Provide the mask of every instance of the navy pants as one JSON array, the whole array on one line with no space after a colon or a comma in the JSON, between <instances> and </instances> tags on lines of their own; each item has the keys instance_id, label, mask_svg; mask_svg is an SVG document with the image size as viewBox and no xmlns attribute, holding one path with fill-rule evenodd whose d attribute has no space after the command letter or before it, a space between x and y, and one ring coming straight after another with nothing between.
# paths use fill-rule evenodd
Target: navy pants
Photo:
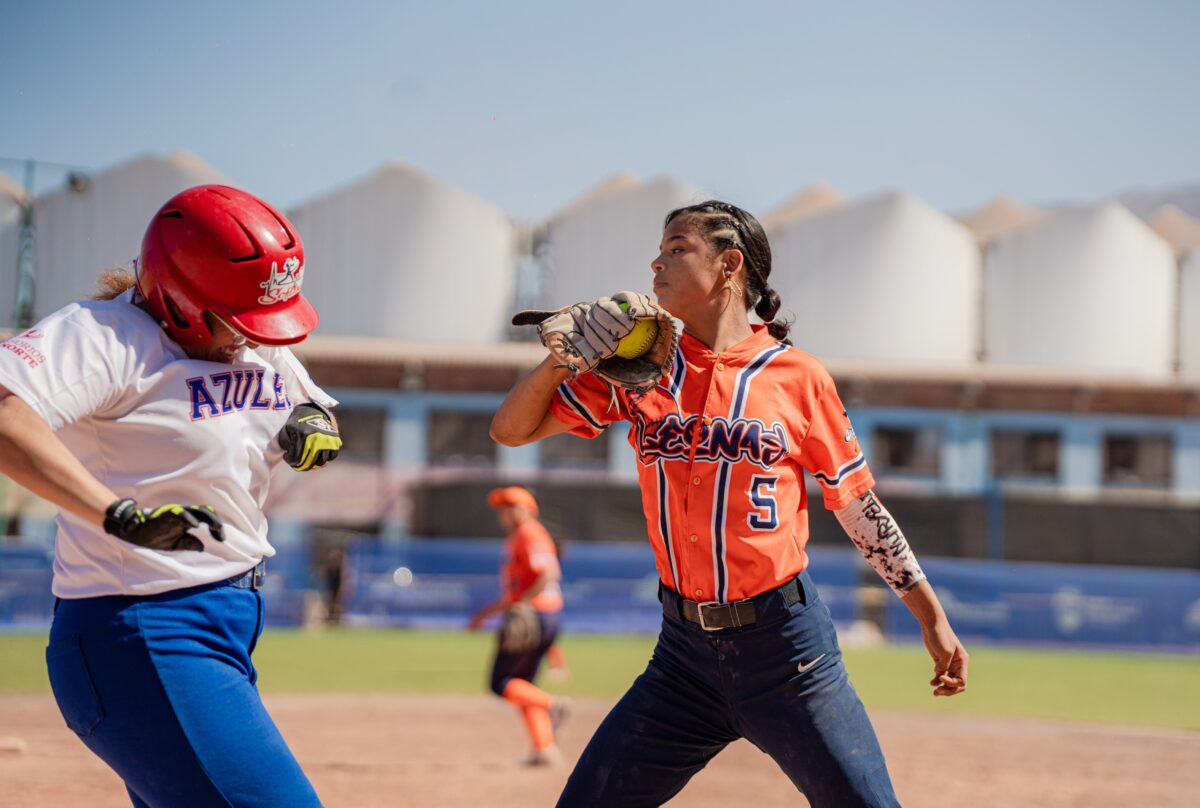
<instances>
[{"instance_id":1,"label":"navy pants","mask_svg":"<svg viewBox=\"0 0 1200 808\"><path fill-rule=\"evenodd\" d=\"M500 643L502 632L497 634L497 648L492 668L490 683L491 690L497 695L503 695L504 690L510 679L517 678L531 682L535 680L544 657L554 643L561 627L561 612L548 613L538 612L537 615L540 623L541 641L535 648L519 653L508 653L500 650Z\"/></svg>"},{"instance_id":2,"label":"navy pants","mask_svg":"<svg viewBox=\"0 0 1200 808\"><path fill-rule=\"evenodd\" d=\"M51 687L68 727L124 780L134 806L320 806L318 797L261 702L250 656L262 628L263 608L260 592L224 583L190 588L147 597L113 596L59 601L46 654Z\"/></svg>"},{"instance_id":3,"label":"navy pants","mask_svg":"<svg viewBox=\"0 0 1200 808\"><path fill-rule=\"evenodd\" d=\"M743 736L773 758L815 808L850 806L897 806L884 758L864 708L847 677L829 611L819 598L808 574L799 575L800 601L789 606L778 591L755 597L758 623L710 633L679 616L677 595L665 590L663 627L649 666L604 720L580 758L559 799L558 806L659 806L671 798L726 745ZM753 785L747 783L745 803L753 803Z\"/></svg>"}]
</instances>

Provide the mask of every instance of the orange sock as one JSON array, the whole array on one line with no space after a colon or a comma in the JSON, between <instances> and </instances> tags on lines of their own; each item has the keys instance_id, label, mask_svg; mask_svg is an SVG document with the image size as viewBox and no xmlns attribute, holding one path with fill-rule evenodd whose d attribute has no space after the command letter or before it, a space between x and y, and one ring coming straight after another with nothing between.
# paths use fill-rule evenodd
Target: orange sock
<instances>
[{"instance_id":1,"label":"orange sock","mask_svg":"<svg viewBox=\"0 0 1200 808\"><path fill-rule=\"evenodd\" d=\"M552 700L550 695L527 680L513 678L506 685L503 692L503 698L522 708L535 707L544 711L548 710Z\"/></svg>"},{"instance_id":2,"label":"orange sock","mask_svg":"<svg viewBox=\"0 0 1200 808\"><path fill-rule=\"evenodd\" d=\"M522 708L523 718L535 750L542 751L555 745L553 731L549 712L546 708L534 706L527 706Z\"/></svg>"}]
</instances>

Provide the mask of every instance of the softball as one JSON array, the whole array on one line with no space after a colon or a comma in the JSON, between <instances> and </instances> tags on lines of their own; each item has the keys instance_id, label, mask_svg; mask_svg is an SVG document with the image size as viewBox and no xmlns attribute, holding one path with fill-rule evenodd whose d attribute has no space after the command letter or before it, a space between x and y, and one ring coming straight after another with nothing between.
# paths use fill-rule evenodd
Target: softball
<instances>
[{"instance_id":1,"label":"softball","mask_svg":"<svg viewBox=\"0 0 1200 808\"><path fill-rule=\"evenodd\" d=\"M656 319L643 318L637 320L631 332L620 340L615 352L616 356L625 359L631 359L639 357L646 353L654 343L658 334L658 326ZM628 304L622 302L618 305L624 310L628 310Z\"/></svg>"}]
</instances>

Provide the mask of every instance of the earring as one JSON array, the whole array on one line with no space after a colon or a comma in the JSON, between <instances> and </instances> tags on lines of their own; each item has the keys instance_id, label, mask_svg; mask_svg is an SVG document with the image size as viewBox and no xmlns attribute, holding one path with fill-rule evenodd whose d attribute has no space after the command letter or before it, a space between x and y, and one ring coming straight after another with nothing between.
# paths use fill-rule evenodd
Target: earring
<instances>
[{"instance_id":1,"label":"earring","mask_svg":"<svg viewBox=\"0 0 1200 808\"><path fill-rule=\"evenodd\" d=\"M726 287L731 289L732 292L739 298L744 297L744 290L742 286L732 279L732 273L726 272Z\"/></svg>"}]
</instances>

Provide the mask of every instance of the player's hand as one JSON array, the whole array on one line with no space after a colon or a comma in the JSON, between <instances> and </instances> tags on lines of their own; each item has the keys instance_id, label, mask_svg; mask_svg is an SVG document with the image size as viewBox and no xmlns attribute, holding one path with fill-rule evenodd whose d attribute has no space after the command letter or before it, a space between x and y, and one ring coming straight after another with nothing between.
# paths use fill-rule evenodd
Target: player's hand
<instances>
[{"instance_id":1,"label":"player's hand","mask_svg":"<svg viewBox=\"0 0 1200 808\"><path fill-rule=\"evenodd\" d=\"M934 696L953 696L966 690L969 657L968 653L957 637L947 621L943 620L930 627L922 627L922 635L924 643L934 662L934 676L930 681Z\"/></svg>"},{"instance_id":2,"label":"player's hand","mask_svg":"<svg viewBox=\"0 0 1200 808\"><path fill-rule=\"evenodd\" d=\"M104 523L106 532L130 543L156 550L173 551L188 550L203 551L203 542L190 532L203 524L207 526L212 537L218 541L224 541L222 524L212 506L185 506L177 504L169 504L147 509L139 508L135 500L127 498L116 501L107 508Z\"/></svg>"},{"instance_id":3,"label":"player's hand","mask_svg":"<svg viewBox=\"0 0 1200 808\"><path fill-rule=\"evenodd\" d=\"M343 443L329 410L318 404L310 402L297 405L277 437L279 444L284 451L284 459L294 470L305 471L324 466L338 455Z\"/></svg>"}]
</instances>

